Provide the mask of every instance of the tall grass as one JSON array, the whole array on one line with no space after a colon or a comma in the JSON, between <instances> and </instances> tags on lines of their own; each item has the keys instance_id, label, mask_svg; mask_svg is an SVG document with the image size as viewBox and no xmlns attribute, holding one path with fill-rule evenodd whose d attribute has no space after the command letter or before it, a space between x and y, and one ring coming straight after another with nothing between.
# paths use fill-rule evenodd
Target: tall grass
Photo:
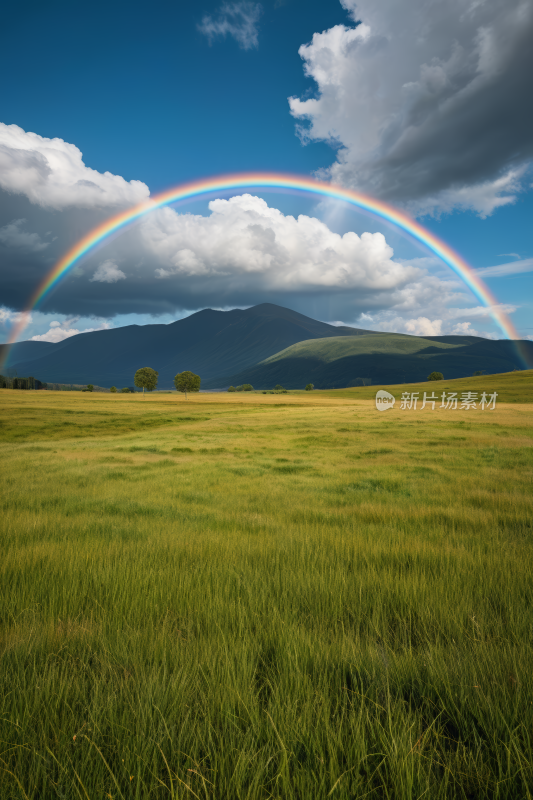
<instances>
[{"instance_id":1,"label":"tall grass","mask_svg":"<svg viewBox=\"0 0 533 800\"><path fill-rule=\"evenodd\" d=\"M291 798L531 798L533 714L532 511L533 437L528 406L501 406L494 412L375 412L370 403L345 397L290 396L283 406L259 395L238 403L214 396L182 400L12 392L0 392L9 420L22 422L4 427L0 628L0 797L5 798ZM68 438L60 422L77 418L76 438ZM57 425L53 438L45 419Z\"/></svg>"}]
</instances>

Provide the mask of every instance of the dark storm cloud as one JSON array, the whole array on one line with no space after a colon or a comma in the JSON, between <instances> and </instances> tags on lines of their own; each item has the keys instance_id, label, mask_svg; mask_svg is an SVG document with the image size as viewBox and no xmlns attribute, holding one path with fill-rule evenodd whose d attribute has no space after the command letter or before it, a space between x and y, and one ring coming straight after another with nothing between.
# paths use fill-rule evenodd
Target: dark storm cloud
<instances>
[{"instance_id":1,"label":"dark storm cloud","mask_svg":"<svg viewBox=\"0 0 533 800\"><path fill-rule=\"evenodd\" d=\"M302 101L290 98L292 115L311 124L299 130L302 138L331 140L340 146L336 163L327 171L333 180L389 200L410 204L420 213L471 207L484 216L513 197L524 169L533 156L533 57L533 3L529 0L489 0L466 3L462 0L433 3L422 0L342 1L361 24L351 29L341 25L314 36L312 42L300 49L307 73L318 83L319 97Z\"/></svg>"}]
</instances>

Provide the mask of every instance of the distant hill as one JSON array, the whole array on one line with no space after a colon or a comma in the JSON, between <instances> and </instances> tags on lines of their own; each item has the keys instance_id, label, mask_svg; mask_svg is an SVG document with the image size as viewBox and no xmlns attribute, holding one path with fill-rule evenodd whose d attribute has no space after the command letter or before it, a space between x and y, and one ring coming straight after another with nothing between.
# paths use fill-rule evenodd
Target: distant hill
<instances>
[{"instance_id":1,"label":"distant hill","mask_svg":"<svg viewBox=\"0 0 533 800\"><path fill-rule=\"evenodd\" d=\"M141 366L149 366L159 371L159 388L171 387L176 372L190 370L200 375L204 385L219 375L239 372L300 341L328 337L355 337L361 335L381 335L351 327L337 327L317 321L291 310L271 304L262 304L246 310L218 311L207 309L167 325L124 326L120 328L79 334L56 344L28 341L14 345L8 363L22 375L32 375L43 381L62 383L130 386L135 372Z\"/></svg>"},{"instance_id":2,"label":"distant hill","mask_svg":"<svg viewBox=\"0 0 533 800\"><path fill-rule=\"evenodd\" d=\"M255 388L270 388L279 383L288 388L302 388L311 381L318 388L346 388L358 378L371 378L374 384L390 384L424 380L431 371L441 371L447 379L465 377L477 370L493 373L507 372L522 366L512 342L491 340L470 336L420 337L333 326L273 304L262 304L246 310L218 311L207 309L167 325L128 326L120 328L79 334L56 344L28 341L16 344L10 354L9 364L22 376L32 376L46 382L69 384L95 384L106 387L132 386L134 373L139 367L150 366L159 371L159 388L171 388L176 372L190 370L202 376L202 388L210 389L250 382ZM531 349L533 361L533 341L524 344Z\"/></svg>"},{"instance_id":3,"label":"distant hill","mask_svg":"<svg viewBox=\"0 0 533 800\"><path fill-rule=\"evenodd\" d=\"M513 343L507 340L497 341L465 336L422 337L386 333L378 335L364 335L348 339L336 337L299 342L239 373L225 376L222 385L250 383L257 389L271 388L278 383L289 389L304 388L307 383L313 383L316 388L343 388L354 384L357 378L370 378L373 384L390 384L425 381L429 373L435 371L442 372L447 379L466 377L481 369L488 374L507 372L523 368ZM533 361L533 342L525 344L529 347Z\"/></svg>"}]
</instances>

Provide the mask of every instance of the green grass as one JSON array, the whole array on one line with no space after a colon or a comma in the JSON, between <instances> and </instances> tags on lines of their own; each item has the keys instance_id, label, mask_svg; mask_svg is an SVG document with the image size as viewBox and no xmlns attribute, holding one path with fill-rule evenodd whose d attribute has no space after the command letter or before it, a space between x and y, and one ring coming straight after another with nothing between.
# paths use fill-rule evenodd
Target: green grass
<instances>
[{"instance_id":1,"label":"green grass","mask_svg":"<svg viewBox=\"0 0 533 800\"><path fill-rule=\"evenodd\" d=\"M269 364L287 358L295 357L304 358L317 358L327 363L344 357L365 354L383 353L388 354L414 354L431 346L444 350L456 349L464 344L451 344L431 341L415 336L399 334L384 333L378 334L361 335L354 337L336 337L307 340L297 343L264 360L259 364Z\"/></svg>"},{"instance_id":2,"label":"green grass","mask_svg":"<svg viewBox=\"0 0 533 800\"><path fill-rule=\"evenodd\" d=\"M285 395L282 406L270 395L197 395L192 399L0 391L3 425L2 558L0 562L0 795L1 799L103 798L290 798L532 798L533 714L532 661L533 440L530 405L507 402L493 411L375 412L369 388ZM489 390L492 378L509 400L530 384L518 373L482 379Z\"/></svg>"},{"instance_id":3,"label":"green grass","mask_svg":"<svg viewBox=\"0 0 533 800\"><path fill-rule=\"evenodd\" d=\"M480 395L484 391L489 394L494 392L498 394L497 402L527 404L533 402L533 370L523 370L506 373L492 374L458 379L394 385L378 385L337 390L320 390L319 395L334 398L334 397L357 400L374 399L377 389L383 389L393 394L398 402L403 392L419 392L422 400L424 390L427 394L434 392L441 397L443 391L450 392L458 392L475 391Z\"/></svg>"}]
</instances>

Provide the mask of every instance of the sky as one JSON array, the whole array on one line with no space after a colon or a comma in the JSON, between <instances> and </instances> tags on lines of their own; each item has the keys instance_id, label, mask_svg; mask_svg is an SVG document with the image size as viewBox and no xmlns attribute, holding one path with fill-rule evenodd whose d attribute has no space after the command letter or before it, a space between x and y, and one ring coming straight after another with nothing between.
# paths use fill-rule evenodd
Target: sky
<instances>
[{"instance_id":1,"label":"sky","mask_svg":"<svg viewBox=\"0 0 533 800\"><path fill-rule=\"evenodd\" d=\"M0 102L0 341L5 341L32 294L57 260L92 227L129 206L185 181L241 171L275 171L314 177L365 193L404 209L463 256L480 274L523 338L533 338L532 292L533 284L533 108L529 101L533 87L533 0L341 0L264 0L260 2L97 2L52 2L9 4L0 29L0 69L4 78ZM234 191L155 211L85 256L36 309L20 338L56 342L76 333L128 324L167 323L206 307L226 309L271 301L328 322L421 335L464 334L502 338L489 312L448 267L389 223L340 202L273 191Z\"/></svg>"}]
</instances>

